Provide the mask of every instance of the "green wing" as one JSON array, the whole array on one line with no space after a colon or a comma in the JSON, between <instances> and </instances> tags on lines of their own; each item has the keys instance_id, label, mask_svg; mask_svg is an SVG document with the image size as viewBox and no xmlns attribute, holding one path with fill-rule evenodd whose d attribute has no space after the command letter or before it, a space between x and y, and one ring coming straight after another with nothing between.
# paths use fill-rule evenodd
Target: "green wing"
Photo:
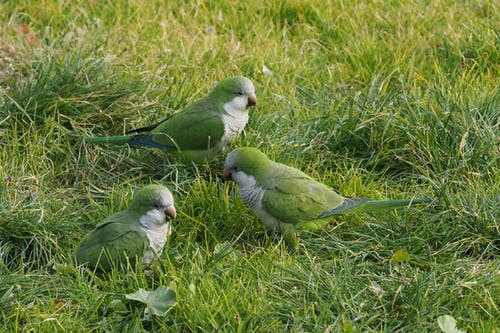
<instances>
[{"instance_id":1,"label":"green wing","mask_svg":"<svg viewBox=\"0 0 500 333\"><path fill-rule=\"evenodd\" d=\"M149 242L145 233L137 226L129 222L130 217L126 210L113 216L105 220L100 224L88 235L81 242L74 254L77 263L82 264L87 263L94 268L97 267L101 270L106 271L111 270L113 266L118 266L126 263L128 258L131 264L135 264L135 260L140 260L149 246Z\"/></svg>"},{"instance_id":2,"label":"green wing","mask_svg":"<svg viewBox=\"0 0 500 333\"><path fill-rule=\"evenodd\" d=\"M297 228L303 227L308 223L318 219L318 216L326 210L332 209L341 205L344 198L326 186L312 179L300 171L292 168L283 168L278 175L274 175L269 182L270 186L265 189L265 193L262 200L262 205L264 210L271 215L282 222L292 224ZM314 226L307 225L308 229Z\"/></svg>"},{"instance_id":3,"label":"green wing","mask_svg":"<svg viewBox=\"0 0 500 333\"><path fill-rule=\"evenodd\" d=\"M213 147L219 143L224 133L224 125L221 118L221 110L217 110L217 105L206 98L204 98L194 103L187 108L174 115L170 118L155 128L150 134L153 141L163 146L167 146L184 151L195 150L206 150Z\"/></svg>"}]
</instances>

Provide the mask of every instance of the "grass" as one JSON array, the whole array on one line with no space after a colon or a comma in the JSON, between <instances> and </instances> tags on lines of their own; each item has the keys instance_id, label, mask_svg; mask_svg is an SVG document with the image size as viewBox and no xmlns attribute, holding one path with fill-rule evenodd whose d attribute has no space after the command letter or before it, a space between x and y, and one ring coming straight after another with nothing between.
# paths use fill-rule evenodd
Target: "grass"
<instances>
[{"instance_id":1,"label":"grass","mask_svg":"<svg viewBox=\"0 0 500 333\"><path fill-rule=\"evenodd\" d=\"M377 1L365 2L323 1L235 2L83 1L77 6L68 1L8 1L0 4L0 285L1 331L107 331L370 332L438 332L438 316L453 315L459 329L468 332L499 332L499 186L499 12L493 1ZM291 255L281 243L265 234L259 222L238 197L235 185L221 182L217 176L225 156L204 167L170 163L162 152L110 146L83 146L76 141L81 136L114 134L158 120L205 94L218 79L233 75L248 75L256 84L259 101L245 132L233 146L258 146L276 160L299 168L346 195L377 198L436 197L434 205L377 215L343 216L321 233L303 236L301 252ZM134 190L150 182L165 183L174 193L179 213L174 232L162 257L152 267L100 277L73 269L66 261L79 241L101 218L125 208ZM112 301L141 288L151 291L162 284L176 289L178 303L166 316L143 320L143 307L127 302L127 312L113 311ZM266 76L263 65L273 73Z\"/></svg>"}]
</instances>

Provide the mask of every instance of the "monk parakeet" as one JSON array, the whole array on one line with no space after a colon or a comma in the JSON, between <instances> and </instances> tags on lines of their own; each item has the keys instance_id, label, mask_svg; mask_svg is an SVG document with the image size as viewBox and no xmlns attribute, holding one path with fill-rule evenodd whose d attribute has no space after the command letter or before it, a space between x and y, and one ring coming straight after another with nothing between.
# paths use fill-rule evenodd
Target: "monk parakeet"
<instances>
[{"instance_id":1,"label":"monk parakeet","mask_svg":"<svg viewBox=\"0 0 500 333\"><path fill-rule=\"evenodd\" d=\"M254 148L239 148L232 151L226 158L223 172L224 178L233 180L238 184L240 197L253 211L266 227L283 233L286 242L291 246L297 246L296 230L317 230L333 216L349 211L366 212L383 208L397 208L430 201L432 199L377 200L371 200L364 198L346 198L340 195L327 186L313 179L299 170L270 160L264 153Z\"/></svg>"},{"instance_id":2,"label":"monk parakeet","mask_svg":"<svg viewBox=\"0 0 500 333\"><path fill-rule=\"evenodd\" d=\"M128 260L133 266L137 261L147 265L160 254L167 239L171 232L171 225L167 218L175 219L176 215L173 196L165 186L151 184L144 187L135 194L128 208L105 219L97 225L95 229L86 236L78 246L74 255L77 264L88 264L93 268L97 268L101 271L110 271L114 266L118 267L122 264L126 264Z\"/></svg>"},{"instance_id":3,"label":"monk parakeet","mask_svg":"<svg viewBox=\"0 0 500 333\"><path fill-rule=\"evenodd\" d=\"M187 161L201 162L212 158L224 149L246 126L249 116L248 107L256 105L257 99L252 81L247 78L239 76L225 79L219 82L213 90L206 96L198 100L176 113L153 125L129 131L127 133L142 133L135 135L116 136L106 137L95 137L80 139L86 143L107 143L122 144L126 143L132 146L140 146L156 148L177 153L182 158Z\"/></svg>"}]
</instances>

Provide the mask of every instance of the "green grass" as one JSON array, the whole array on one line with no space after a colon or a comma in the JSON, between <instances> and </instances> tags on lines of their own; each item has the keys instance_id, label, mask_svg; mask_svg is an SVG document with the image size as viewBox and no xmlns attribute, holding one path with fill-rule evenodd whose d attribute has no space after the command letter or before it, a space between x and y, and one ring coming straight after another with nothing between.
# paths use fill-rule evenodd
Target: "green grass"
<instances>
[{"instance_id":1,"label":"green grass","mask_svg":"<svg viewBox=\"0 0 500 333\"><path fill-rule=\"evenodd\" d=\"M199 1L186 4L160 1L83 1L77 6L66 0L0 2L0 331L123 331L354 332L439 332L437 317L451 314L465 332L498 332L500 291L499 228L499 67L499 10L493 1L365 1L265 1L243 2ZM346 195L376 198L436 197L436 203L410 210L371 215L343 216L321 233L303 236L301 251L291 255L277 239L267 236L258 220L237 196L236 185L221 182L218 176L224 156L207 166L192 167L169 162L162 152L121 147L80 145L78 136L111 135L158 120L206 94L217 80L233 75L248 75L256 85L259 102L244 133L233 146L257 146L274 159L299 168ZM173 234L160 261L136 272L115 272L106 278L78 271L65 263L79 241L101 218L125 208L134 190L150 182L164 183L174 192L179 213ZM164 318L143 319L143 306L127 302L128 313L113 312L110 302L140 288L151 290L161 285L174 285L178 303ZM263 74L264 65L274 74Z\"/></svg>"}]
</instances>

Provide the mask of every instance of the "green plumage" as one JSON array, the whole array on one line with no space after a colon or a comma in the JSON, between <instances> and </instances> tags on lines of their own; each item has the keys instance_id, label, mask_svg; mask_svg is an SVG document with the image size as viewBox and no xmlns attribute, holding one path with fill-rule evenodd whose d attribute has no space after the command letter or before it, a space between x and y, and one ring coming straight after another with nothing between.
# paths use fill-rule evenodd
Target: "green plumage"
<instances>
[{"instance_id":1,"label":"green plumage","mask_svg":"<svg viewBox=\"0 0 500 333\"><path fill-rule=\"evenodd\" d=\"M114 267L129 262L132 266L141 261L142 257L149 246L149 242L146 234L140 227L137 221L139 217L126 210L107 218L96 227L95 230L84 238L75 252L74 256L77 264L88 264L93 268L97 268L102 271L109 271Z\"/></svg>"},{"instance_id":2,"label":"green plumage","mask_svg":"<svg viewBox=\"0 0 500 333\"><path fill-rule=\"evenodd\" d=\"M344 198L321 183L317 182L299 170L280 164L275 163L269 167L266 173L265 181L258 182L265 191L262 200L262 206L265 211L272 216L277 218L281 221L286 221L287 224L293 224L297 228L301 228L316 217L323 213L326 207L336 207L342 204Z\"/></svg>"},{"instance_id":3,"label":"green plumage","mask_svg":"<svg viewBox=\"0 0 500 333\"><path fill-rule=\"evenodd\" d=\"M300 170L269 160L266 155L254 148L237 148L227 156L224 167L224 173L238 183L240 196L252 209L266 227L283 233L287 242L294 247L297 242L295 232L301 230L315 230L319 229L336 215L348 212L369 212L378 210L405 207L416 204L429 202L433 199L371 200L364 198L346 198L337 193L327 186L311 178Z\"/></svg>"},{"instance_id":4,"label":"green plumage","mask_svg":"<svg viewBox=\"0 0 500 333\"><path fill-rule=\"evenodd\" d=\"M178 112L155 124L135 130L129 131L141 133L136 135L131 135L104 137L93 137L81 139L83 143L98 144L102 143L117 144L128 144L132 146L139 146L159 149L173 153L187 161L201 162L212 158L220 152L237 133L233 133L225 138L228 130L224 121L225 108L224 104L239 96L248 96L250 105L254 105L256 99L252 82L246 78L240 77L224 79L217 85L211 93ZM244 113L247 104L242 107ZM239 116L248 118L248 114ZM242 125L246 124L246 119Z\"/></svg>"},{"instance_id":5,"label":"green plumage","mask_svg":"<svg viewBox=\"0 0 500 333\"><path fill-rule=\"evenodd\" d=\"M166 217L168 213L175 218L175 210L173 198L169 190L164 186L152 184L144 187L136 192L128 208L105 219L80 242L73 256L76 264L81 265L86 264L92 268L101 271L111 271L114 267L119 268L129 263L133 267L138 263L147 264L153 259L154 253L158 253L162 248L167 236L168 227ZM147 235L152 232L155 238L155 243L150 240Z\"/></svg>"},{"instance_id":6,"label":"green plumage","mask_svg":"<svg viewBox=\"0 0 500 333\"><path fill-rule=\"evenodd\" d=\"M140 146L154 148L177 153L181 157L187 160L191 160L198 162L206 158L211 158L218 152L215 147L222 137L224 133L224 125L220 117L220 110L222 106L212 100L207 96L168 118L166 121L153 125L151 130L144 134L106 137L94 137L82 139L84 143L91 143L128 144L132 146Z\"/></svg>"}]
</instances>

